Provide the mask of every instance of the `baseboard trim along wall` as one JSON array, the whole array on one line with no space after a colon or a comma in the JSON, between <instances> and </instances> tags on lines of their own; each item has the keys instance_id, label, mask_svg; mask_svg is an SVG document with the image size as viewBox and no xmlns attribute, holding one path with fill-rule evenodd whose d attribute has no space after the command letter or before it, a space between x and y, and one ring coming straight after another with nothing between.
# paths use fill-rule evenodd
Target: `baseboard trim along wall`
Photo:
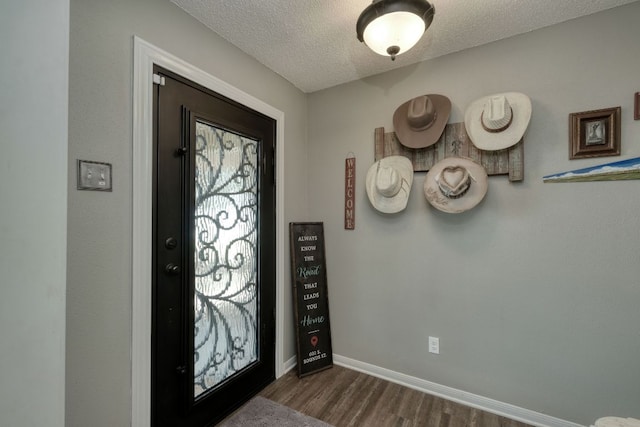
<instances>
[{"instance_id":1,"label":"baseboard trim along wall","mask_svg":"<svg viewBox=\"0 0 640 427\"><path fill-rule=\"evenodd\" d=\"M432 382L346 357L334 354L332 359L336 365L357 371L445 399L461 404L532 425L540 427L583 427L585 426L568 421L481 396ZM283 375L296 367L297 360L294 355L283 364L281 371Z\"/></svg>"},{"instance_id":2,"label":"baseboard trim along wall","mask_svg":"<svg viewBox=\"0 0 640 427\"><path fill-rule=\"evenodd\" d=\"M284 363L280 370L281 375L277 375L277 379L278 378L296 367L297 363L297 358L295 355L286 361Z\"/></svg>"},{"instance_id":3,"label":"baseboard trim along wall","mask_svg":"<svg viewBox=\"0 0 640 427\"><path fill-rule=\"evenodd\" d=\"M578 424L512 405L435 383L390 370L370 364L334 354L333 359L335 364L417 390L425 393L433 395L471 407L539 427L585 427ZM292 362L295 367L295 358L287 360L287 367Z\"/></svg>"}]
</instances>

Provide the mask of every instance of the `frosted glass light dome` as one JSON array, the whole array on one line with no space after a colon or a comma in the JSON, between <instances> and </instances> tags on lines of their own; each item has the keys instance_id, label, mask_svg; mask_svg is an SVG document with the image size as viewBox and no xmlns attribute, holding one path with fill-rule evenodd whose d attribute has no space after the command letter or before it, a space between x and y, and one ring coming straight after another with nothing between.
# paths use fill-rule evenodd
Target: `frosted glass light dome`
<instances>
[{"instance_id":1,"label":"frosted glass light dome","mask_svg":"<svg viewBox=\"0 0 640 427\"><path fill-rule=\"evenodd\" d=\"M427 0L375 0L361 13L356 26L357 36L360 41L366 43L374 52L384 56L390 56L393 61L397 55L405 52L414 46L420 39L433 20L435 9Z\"/></svg>"},{"instance_id":2,"label":"frosted glass light dome","mask_svg":"<svg viewBox=\"0 0 640 427\"><path fill-rule=\"evenodd\" d=\"M424 21L418 16L409 12L395 12L378 17L369 24L364 31L364 41L374 52L384 56L393 56L405 52L414 46L422 36L426 29Z\"/></svg>"}]
</instances>

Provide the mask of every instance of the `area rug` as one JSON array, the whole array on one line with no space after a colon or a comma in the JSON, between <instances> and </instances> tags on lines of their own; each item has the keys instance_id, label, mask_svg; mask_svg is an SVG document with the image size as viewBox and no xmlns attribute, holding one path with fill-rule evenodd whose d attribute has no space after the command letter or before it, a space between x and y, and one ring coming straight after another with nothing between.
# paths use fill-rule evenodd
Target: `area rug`
<instances>
[{"instance_id":1,"label":"area rug","mask_svg":"<svg viewBox=\"0 0 640 427\"><path fill-rule=\"evenodd\" d=\"M312 427L334 427L329 424L311 417L305 415L292 409L262 397L258 396L252 399L222 423L220 426L225 427Z\"/></svg>"}]
</instances>

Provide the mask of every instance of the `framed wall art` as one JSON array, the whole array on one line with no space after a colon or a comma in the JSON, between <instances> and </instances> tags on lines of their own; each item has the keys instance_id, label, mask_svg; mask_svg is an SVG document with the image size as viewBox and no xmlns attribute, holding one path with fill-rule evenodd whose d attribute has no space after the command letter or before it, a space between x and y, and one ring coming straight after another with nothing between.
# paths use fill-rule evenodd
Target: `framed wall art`
<instances>
[{"instance_id":1,"label":"framed wall art","mask_svg":"<svg viewBox=\"0 0 640 427\"><path fill-rule=\"evenodd\" d=\"M640 120L640 92L636 92L634 96L634 120Z\"/></svg>"},{"instance_id":2,"label":"framed wall art","mask_svg":"<svg viewBox=\"0 0 640 427\"><path fill-rule=\"evenodd\" d=\"M603 109L574 113L569 114L569 159L577 159L581 158L615 156L620 155L620 125L621 107Z\"/></svg>"}]
</instances>

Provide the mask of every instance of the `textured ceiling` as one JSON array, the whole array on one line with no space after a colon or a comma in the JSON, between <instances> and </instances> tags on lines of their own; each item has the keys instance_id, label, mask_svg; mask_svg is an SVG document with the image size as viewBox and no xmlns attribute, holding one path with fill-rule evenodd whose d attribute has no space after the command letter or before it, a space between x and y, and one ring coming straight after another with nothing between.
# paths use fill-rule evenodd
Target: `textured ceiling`
<instances>
[{"instance_id":1,"label":"textured ceiling","mask_svg":"<svg viewBox=\"0 0 640 427\"><path fill-rule=\"evenodd\" d=\"M170 0L228 41L289 81L303 91L308 93L472 47L484 44L639 0L431 0L436 11L433 23L416 47L392 61L387 57L377 55L357 40L355 26L359 15L371 2L367 0Z\"/></svg>"}]
</instances>

